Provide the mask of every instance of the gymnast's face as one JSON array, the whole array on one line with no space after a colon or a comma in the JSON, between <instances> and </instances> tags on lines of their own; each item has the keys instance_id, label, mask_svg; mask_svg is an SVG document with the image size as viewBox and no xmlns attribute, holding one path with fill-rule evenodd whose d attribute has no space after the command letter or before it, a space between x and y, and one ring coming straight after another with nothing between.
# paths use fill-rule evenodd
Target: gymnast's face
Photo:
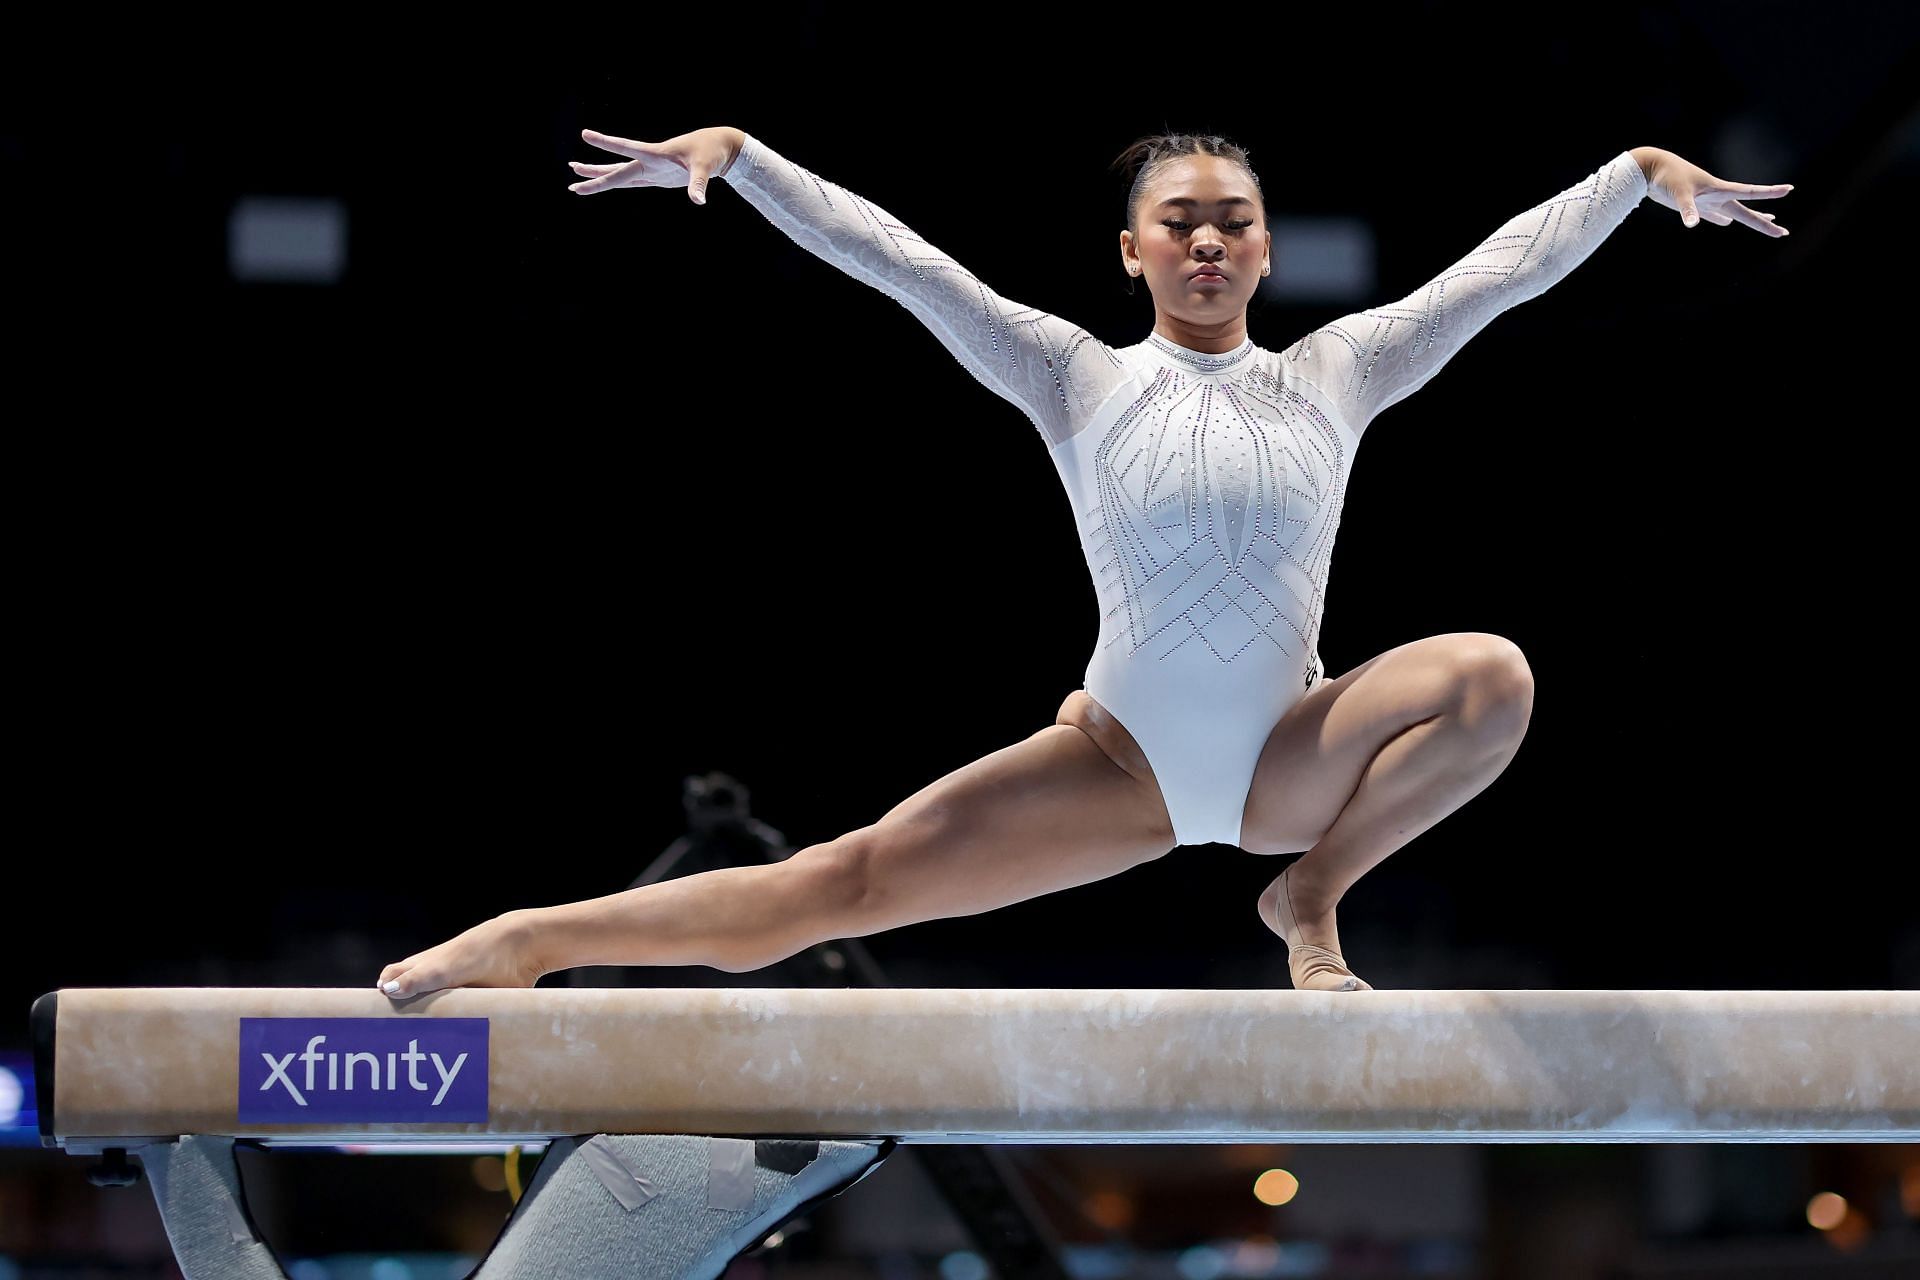
<instances>
[{"instance_id":1,"label":"gymnast's face","mask_svg":"<svg viewBox=\"0 0 1920 1280\"><path fill-rule=\"evenodd\" d=\"M1139 238L1124 229L1120 234L1123 263L1130 274L1144 277L1159 311L1201 329L1229 322L1244 324L1244 311L1268 267L1271 242L1258 192L1243 167L1220 156L1186 156L1165 166L1142 190L1137 215ZM1203 267L1218 269L1220 277L1195 275Z\"/></svg>"}]
</instances>

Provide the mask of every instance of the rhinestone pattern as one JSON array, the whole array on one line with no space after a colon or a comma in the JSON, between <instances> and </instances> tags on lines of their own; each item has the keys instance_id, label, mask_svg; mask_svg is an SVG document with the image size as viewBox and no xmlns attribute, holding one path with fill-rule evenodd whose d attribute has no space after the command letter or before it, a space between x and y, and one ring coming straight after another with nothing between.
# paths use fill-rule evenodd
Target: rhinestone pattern
<instances>
[{"instance_id":1,"label":"rhinestone pattern","mask_svg":"<svg viewBox=\"0 0 1920 1280\"><path fill-rule=\"evenodd\" d=\"M1358 433L1382 410L1417 390L1499 313L1540 294L1585 260L1647 194L1646 178L1628 150L1565 191L1508 220L1467 255L1398 302L1345 316L1303 337L1284 353L1293 369L1331 397L1341 417Z\"/></svg>"},{"instance_id":2,"label":"rhinestone pattern","mask_svg":"<svg viewBox=\"0 0 1920 1280\"><path fill-rule=\"evenodd\" d=\"M1418 388L1499 312L1541 293L1586 258L1646 195L1646 181L1628 151L1566 191L1507 221L1465 257L1397 303L1343 316L1276 354L1245 340L1231 353L1201 354L1153 333L1136 346L1115 350L1069 322L1002 297L880 207L782 157L750 134L725 179L797 244L898 301L923 322L972 375L1024 411L1041 433L1072 501L1100 609L1100 630L1087 685L1135 731L1165 786L1182 751L1203 771L1214 767L1169 727L1179 715L1215 717L1213 747L1233 755L1238 769L1279 714L1320 676L1316 647L1331 558L1354 447L1373 416Z\"/></svg>"},{"instance_id":3,"label":"rhinestone pattern","mask_svg":"<svg viewBox=\"0 0 1920 1280\"><path fill-rule=\"evenodd\" d=\"M750 134L723 179L797 244L896 300L922 322L974 378L1024 411L1051 448L1070 436L1128 376L1112 349L1081 328L1046 312L1006 299L879 206L781 156Z\"/></svg>"},{"instance_id":4,"label":"rhinestone pattern","mask_svg":"<svg viewBox=\"0 0 1920 1280\"><path fill-rule=\"evenodd\" d=\"M1349 461L1349 441L1324 412L1274 374L1275 356L1248 343L1224 357L1173 348L1156 334L1121 356L1143 366L1142 385L1102 413L1096 431L1077 441L1069 489L1084 488L1083 543L1102 608L1101 647L1122 646L1128 657L1164 662L1176 655L1204 655L1217 664L1263 665L1291 672L1285 687L1303 687L1308 680Z\"/></svg>"}]
</instances>

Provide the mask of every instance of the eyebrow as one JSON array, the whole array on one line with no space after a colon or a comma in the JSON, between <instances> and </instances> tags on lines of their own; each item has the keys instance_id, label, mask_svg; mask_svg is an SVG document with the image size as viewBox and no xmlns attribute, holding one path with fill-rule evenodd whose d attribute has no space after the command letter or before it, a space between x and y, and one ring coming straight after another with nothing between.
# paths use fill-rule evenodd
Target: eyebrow
<instances>
[{"instance_id":1,"label":"eyebrow","mask_svg":"<svg viewBox=\"0 0 1920 1280\"><path fill-rule=\"evenodd\" d=\"M1195 205L1201 202L1186 197L1177 197L1162 200L1159 204L1166 205ZM1250 198L1242 197L1229 197L1217 202L1221 204L1254 204Z\"/></svg>"}]
</instances>

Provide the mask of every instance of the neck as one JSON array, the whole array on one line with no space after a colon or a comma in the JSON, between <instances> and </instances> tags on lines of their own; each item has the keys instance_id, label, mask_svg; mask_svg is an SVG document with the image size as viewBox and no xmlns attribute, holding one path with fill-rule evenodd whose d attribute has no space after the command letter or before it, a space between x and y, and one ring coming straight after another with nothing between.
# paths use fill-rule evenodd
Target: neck
<instances>
[{"instance_id":1,"label":"neck","mask_svg":"<svg viewBox=\"0 0 1920 1280\"><path fill-rule=\"evenodd\" d=\"M1248 338L1244 311L1231 319L1220 323L1195 325L1163 313L1158 315L1153 331L1169 341L1188 349L1208 354L1223 354L1235 350Z\"/></svg>"}]
</instances>

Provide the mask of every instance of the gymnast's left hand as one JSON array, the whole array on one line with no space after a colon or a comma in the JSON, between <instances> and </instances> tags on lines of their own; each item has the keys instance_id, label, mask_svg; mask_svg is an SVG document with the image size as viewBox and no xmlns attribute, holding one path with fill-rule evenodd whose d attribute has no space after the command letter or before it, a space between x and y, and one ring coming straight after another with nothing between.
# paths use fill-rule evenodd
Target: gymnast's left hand
<instances>
[{"instance_id":1,"label":"gymnast's left hand","mask_svg":"<svg viewBox=\"0 0 1920 1280\"><path fill-rule=\"evenodd\" d=\"M407 999L436 990L461 987L533 987L544 971L532 948L532 935L526 911L511 911L473 927L443 943L384 968L376 985L393 999Z\"/></svg>"},{"instance_id":2,"label":"gymnast's left hand","mask_svg":"<svg viewBox=\"0 0 1920 1280\"><path fill-rule=\"evenodd\" d=\"M1656 148L1644 148L1651 156L1647 194L1656 202L1679 213L1685 226L1692 227L1702 219L1723 227L1737 221L1776 238L1790 234L1786 228L1778 226L1772 214L1749 209L1740 199L1775 199L1793 190L1792 184L1758 185L1723 181L1673 153Z\"/></svg>"}]
</instances>

